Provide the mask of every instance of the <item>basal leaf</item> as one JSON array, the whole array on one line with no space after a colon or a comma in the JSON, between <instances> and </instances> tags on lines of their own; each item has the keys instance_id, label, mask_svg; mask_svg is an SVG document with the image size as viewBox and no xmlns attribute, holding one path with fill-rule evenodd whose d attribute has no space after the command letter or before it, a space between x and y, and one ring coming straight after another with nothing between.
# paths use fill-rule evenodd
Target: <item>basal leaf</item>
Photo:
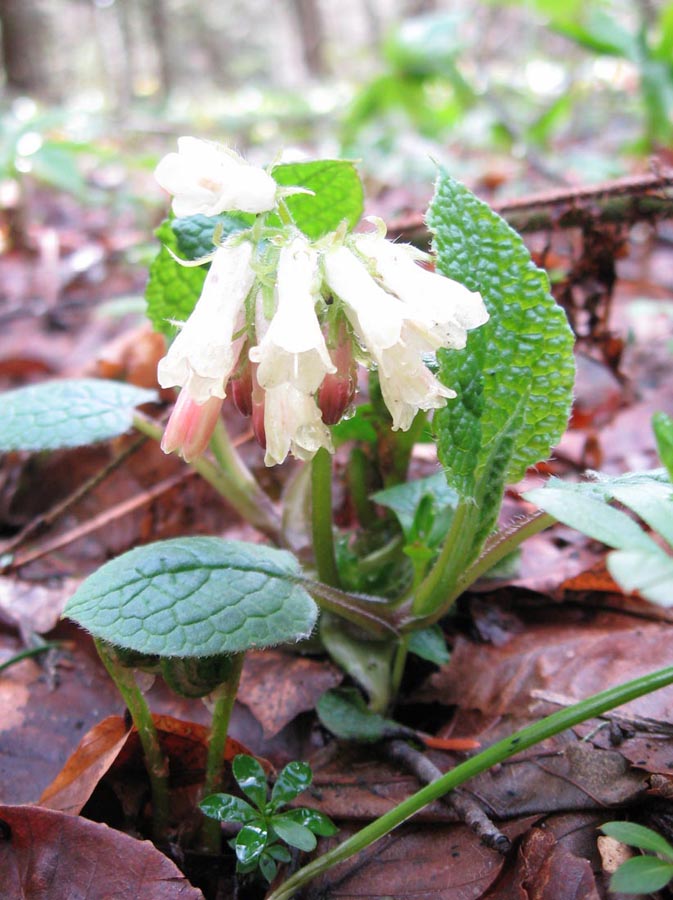
<instances>
[{"instance_id":1,"label":"basal leaf","mask_svg":"<svg viewBox=\"0 0 673 900\"><path fill-rule=\"evenodd\" d=\"M86 445L121 435L131 428L135 407L158 399L155 392L119 382L100 379L74 379L51 382L20 388L0 395L0 451L25 450L49 450Z\"/></svg>"},{"instance_id":2,"label":"basal leaf","mask_svg":"<svg viewBox=\"0 0 673 900\"><path fill-rule=\"evenodd\" d=\"M660 412L653 415L652 424L655 435L659 457L666 468L670 479L673 480L673 419L664 413ZM673 4L670 9L673 10Z\"/></svg>"},{"instance_id":3,"label":"basal leaf","mask_svg":"<svg viewBox=\"0 0 673 900\"><path fill-rule=\"evenodd\" d=\"M310 852L316 847L317 841L314 833L310 829L296 821L288 814L281 814L272 817L271 822L273 829L280 838L288 844L301 850Z\"/></svg>"},{"instance_id":4,"label":"basal leaf","mask_svg":"<svg viewBox=\"0 0 673 900\"><path fill-rule=\"evenodd\" d=\"M406 538L410 537L419 504L424 497L429 497L436 512L455 507L458 495L447 485L444 473L440 472L431 476L406 482L377 492L372 495L372 499L377 503L391 509L397 516Z\"/></svg>"},{"instance_id":5,"label":"basal leaf","mask_svg":"<svg viewBox=\"0 0 673 900\"><path fill-rule=\"evenodd\" d=\"M204 798L198 805L205 815L223 822L231 822L245 824L258 817L257 811L241 798L229 794L217 793Z\"/></svg>"},{"instance_id":6,"label":"basal leaf","mask_svg":"<svg viewBox=\"0 0 673 900\"><path fill-rule=\"evenodd\" d=\"M673 558L657 547L651 552L640 550L619 550L609 554L607 561L608 571L626 593L636 591L644 598L665 607L673 606Z\"/></svg>"},{"instance_id":7,"label":"basal leaf","mask_svg":"<svg viewBox=\"0 0 673 900\"><path fill-rule=\"evenodd\" d=\"M65 614L97 637L118 646L160 656L201 657L242 651L300 639L309 635L316 621L317 609L314 602L297 580L301 575L299 564L290 553L263 546L211 537L189 537L163 541L137 548L109 562L84 581L66 607Z\"/></svg>"},{"instance_id":8,"label":"basal leaf","mask_svg":"<svg viewBox=\"0 0 673 900\"><path fill-rule=\"evenodd\" d=\"M338 228L345 219L351 228L357 224L363 212L363 191L362 184L354 164L348 161L328 159L278 165L270 172L278 184L285 186L299 186L314 192L314 194L296 194L287 198L286 202L295 223L309 238L316 239Z\"/></svg>"},{"instance_id":9,"label":"basal leaf","mask_svg":"<svg viewBox=\"0 0 673 900\"><path fill-rule=\"evenodd\" d=\"M641 895L648 895L665 887L673 877L673 864L661 860L652 856L639 856L628 860L619 867L610 880L610 891Z\"/></svg>"},{"instance_id":10,"label":"basal leaf","mask_svg":"<svg viewBox=\"0 0 673 900\"><path fill-rule=\"evenodd\" d=\"M235 850L238 861L245 866L253 862L259 858L266 847L269 837L268 831L262 820L258 820L258 822L244 825L237 835L235 843Z\"/></svg>"},{"instance_id":11,"label":"basal leaf","mask_svg":"<svg viewBox=\"0 0 673 900\"><path fill-rule=\"evenodd\" d=\"M312 781L312 769L306 762L294 761L284 767L280 773L272 790L271 803L276 808L289 802L309 787Z\"/></svg>"},{"instance_id":12,"label":"basal leaf","mask_svg":"<svg viewBox=\"0 0 673 900\"><path fill-rule=\"evenodd\" d=\"M660 855L673 862L673 847L665 838L655 831L637 823L615 821L605 823L600 829L605 834L627 845L645 850L649 850Z\"/></svg>"},{"instance_id":13,"label":"basal leaf","mask_svg":"<svg viewBox=\"0 0 673 900\"><path fill-rule=\"evenodd\" d=\"M290 819L310 829L314 834L322 836L330 836L336 833L338 829L330 819L324 814L312 809L306 808L296 808L289 811L283 815L286 819Z\"/></svg>"},{"instance_id":14,"label":"basal leaf","mask_svg":"<svg viewBox=\"0 0 673 900\"><path fill-rule=\"evenodd\" d=\"M573 339L565 314L550 295L547 274L534 265L521 238L499 216L464 187L442 171L427 221L434 234L438 271L481 293L491 316L488 323L470 333L465 351L439 351L441 381L456 390L459 396L434 415L440 459L446 470L449 484L464 498L473 498L491 452L491 443L508 428L515 414L520 420L511 445L504 475L507 482L519 480L529 466L548 456L550 449L563 433L569 414L574 376Z\"/></svg>"},{"instance_id":15,"label":"basal leaf","mask_svg":"<svg viewBox=\"0 0 673 900\"><path fill-rule=\"evenodd\" d=\"M351 688L329 690L323 694L317 704L317 713L322 724L331 732L342 739L366 742L376 742L386 737L400 732L401 727L392 720L373 712L368 708L359 692Z\"/></svg>"},{"instance_id":16,"label":"basal leaf","mask_svg":"<svg viewBox=\"0 0 673 900\"><path fill-rule=\"evenodd\" d=\"M409 638L408 651L439 666L446 664L449 660L450 656L442 629L437 625L433 625L426 628L413 631Z\"/></svg>"},{"instance_id":17,"label":"basal leaf","mask_svg":"<svg viewBox=\"0 0 673 900\"><path fill-rule=\"evenodd\" d=\"M212 217L197 215L180 219L164 220L154 233L162 245L149 270L149 278L146 290L147 312L154 329L172 337L176 334L176 327L171 322L183 322L189 317L200 295L209 265L186 267L179 264L171 255L170 250L182 259L195 260L211 253L215 250L213 239L216 227L220 227L221 239L249 226L244 217L224 214Z\"/></svg>"},{"instance_id":18,"label":"basal leaf","mask_svg":"<svg viewBox=\"0 0 673 900\"><path fill-rule=\"evenodd\" d=\"M261 811L265 810L267 798L267 781L265 773L261 765L255 758L245 754L240 754L235 757L232 766L233 774L240 788L256 805Z\"/></svg>"}]
</instances>

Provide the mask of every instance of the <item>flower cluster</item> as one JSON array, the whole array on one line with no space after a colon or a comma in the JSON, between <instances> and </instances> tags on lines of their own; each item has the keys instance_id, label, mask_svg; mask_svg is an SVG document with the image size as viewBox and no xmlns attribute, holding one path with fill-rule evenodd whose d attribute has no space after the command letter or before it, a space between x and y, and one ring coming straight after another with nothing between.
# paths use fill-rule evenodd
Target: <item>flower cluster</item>
<instances>
[{"instance_id":1,"label":"flower cluster","mask_svg":"<svg viewBox=\"0 0 673 900\"><path fill-rule=\"evenodd\" d=\"M313 243L291 226L280 228L263 242L251 231L231 236L215 250L203 290L194 310L158 367L161 387L179 386L182 390L161 445L167 453L177 449L189 461L205 450L228 389L240 412L251 416L255 435L266 451L266 465L279 464L290 454L309 460L321 446L332 450L331 426L339 421L353 400L357 382L357 362L377 369L383 398L392 416L392 429L408 430L418 410L441 409L456 394L438 380L426 363L441 348L464 349L468 331L485 323L489 317L480 295L418 264L426 256L410 246L389 242L380 223L375 232L356 234L335 232ZM232 209L261 213L275 209L282 191L264 170L253 167L228 150L191 138L180 138L178 154L169 154L156 169L159 183L174 195L173 208L177 215L213 214Z\"/></svg>"}]
</instances>

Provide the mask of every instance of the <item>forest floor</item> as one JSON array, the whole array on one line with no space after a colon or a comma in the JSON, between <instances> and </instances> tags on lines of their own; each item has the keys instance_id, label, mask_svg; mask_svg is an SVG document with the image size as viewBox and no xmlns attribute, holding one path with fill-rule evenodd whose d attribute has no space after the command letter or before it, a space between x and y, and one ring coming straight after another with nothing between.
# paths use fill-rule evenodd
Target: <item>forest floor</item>
<instances>
[{"instance_id":1,"label":"forest floor","mask_svg":"<svg viewBox=\"0 0 673 900\"><path fill-rule=\"evenodd\" d=\"M175 457L165 457L154 444L125 437L108 444L44 455L6 454L0 472L0 664L43 640L59 646L0 670L0 862L0 871L11 872L7 899L44 896L39 885L52 884L51 900L79 897L154 898L247 896L234 888L229 857L213 863L172 852L194 883L191 888L168 857L140 838L146 821L147 791L137 744L116 691L85 634L59 616L78 582L98 565L142 542L196 533L261 540ZM601 823L628 818L673 834L673 686L631 703L616 715L586 723L515 757L466 784L464 794L481 805L512 843L506 855L488 847L441 801L305 890L305 898L415 898L419 900L580 900L607 897L607 864L596 841ZM484 746L578 699L673 663L673 611L622 594L605 571L605 548L566 528L556 527L528 541L510 577L479 584L444 624L452 656L442 669L417 661L404 682L396 718L435 736L475 738ZM657 467L650 418L656 410L673 414L673 227L665 220L655 229L641 222L613 243L617 280L577 276L581 237L570 230L530 235L530 247L551 269L576 273L570 292L583 327L573 421L551 460L507 492L503 521L527 509L519 494L551 473L576 480L588 468L614 473ZM140 239L131 222L74 209L51 198L51 223L30 229L24 248L15 248L0 261L0 388L87 373L151 384L164 340L150 334L138 313L112 315L107 299L143 293L144 271L127 263L124 252ZM357 748L337 743L320 727L313 710L321 693L344 682L342 672L325 657L301 655L282 648L248 653L230 736L277 769L295 758L311 762L315 783L301 801L332 816L342 839L419 788L416 776L391 762L381 746ZM147 695L173 760L173 814L186 828L203 769L207 711L202 702L177 699L158 679ZM264 471L259 450L232 415L246 457L273 490L276 473ZM443 772L465 756L433 749L427 754ZM418 469L433 467L425 447Z\"/></svg>"}]
</instances>

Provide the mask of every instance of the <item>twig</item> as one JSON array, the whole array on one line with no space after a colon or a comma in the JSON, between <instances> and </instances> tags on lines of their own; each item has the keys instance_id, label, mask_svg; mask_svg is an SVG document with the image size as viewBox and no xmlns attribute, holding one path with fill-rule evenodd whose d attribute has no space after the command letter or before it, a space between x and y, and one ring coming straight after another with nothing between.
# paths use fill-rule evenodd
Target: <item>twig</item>
<instances>
[{"instance_id":1,"label":"twig","mask_svg":"<svg viewBox=\"0 0 673 900\"><path fill-rule=\"evenodd\" d=\"M641 220L652 221L673 217L673 193L669 190L673 185L673 168L659 170L647 175L632 176L592 186L556 190L490 205L518 231L527 232L582 227L589 224L614 223L631 225ZM414 213L388 223L388 237L406 240L419 245L427 245L430 240L430 233L420 213Z\"/></svg>"},{"instance_id":2,"label":"twig","mask_svg":"<svg viewBox=\"0 0 673 900\"><path fill-rule=\"evenodd\" d=\"M194 474L192 470L181 472L162 481L139 496L124 501L82 524L45 542L33 549L17 555L1 568L0 572L5 573L20 568L93 532L115 520L153 501Z\"/></svg>"},{"instance_id":3,"label":"twig","mask_svg":"<svg viewBox=\"0 0 673 900\"><path fill-rule=\"evenodd\" d=\"M511 849L511 840L501 832L489 818L481 807L465 793L459 790L455 790L450 794L439 799L454 812L457 820L466 823L485 845L504 855ZM384 744L384 751L388 758L409 770L425 785L433 783L445 774L422 753L403 740L393 740Z\"/></svg>"},{"instance_id":4,"label":"twig","mask_svg":"<svg viewBox=\"0 0 673 900\"><path fill-rule=\"evenodd\" d=\"M15 535L0 546L0 557L12 552L31 536L53 524L56 520L81 499L94 489L109 475L113 472L137 450L146 442L147 438L142 436L136 439L119 453L107 464L62 500L58 502L48 510L32 519L28 524ZM0 571L5 571L4 567L0 567Z\"/></svg>"}]
</instances>

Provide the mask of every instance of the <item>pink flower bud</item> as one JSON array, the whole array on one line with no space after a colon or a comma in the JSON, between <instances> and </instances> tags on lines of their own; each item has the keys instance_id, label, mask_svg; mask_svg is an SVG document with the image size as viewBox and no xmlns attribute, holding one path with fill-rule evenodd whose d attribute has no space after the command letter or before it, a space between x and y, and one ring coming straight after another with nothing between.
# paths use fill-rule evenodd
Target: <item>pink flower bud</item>
<instances>
[{"instance_id":1,"label":"pink flower bud","mask_svg":"<svg viewBox=\"0 0 673 900\"><path fill-rule=\"evenodd\" d=\"M321 411L323 422L328 425L336 425L341 419L354 397L357 385L357 366L352 354L352 342L342 328L340 343L331 352L331 358L336 367L336 372L326 374L318 392L318 405Z\"/></svg>"},{"instance_id":2,"label":"pink flower bud","mask_svg":"<svg viewBox=\"0 0 673 900\"><path fill-rule=\"evenodd\" d=\"M168 454L177 450L186 462L190 462L199 457L207 448L219 417L223 401L217 397L212 397L202 404L197 404L190 396L187 390L182 389L167 424L161 443L162 450Z\"/></svg>"}]
</instances>

